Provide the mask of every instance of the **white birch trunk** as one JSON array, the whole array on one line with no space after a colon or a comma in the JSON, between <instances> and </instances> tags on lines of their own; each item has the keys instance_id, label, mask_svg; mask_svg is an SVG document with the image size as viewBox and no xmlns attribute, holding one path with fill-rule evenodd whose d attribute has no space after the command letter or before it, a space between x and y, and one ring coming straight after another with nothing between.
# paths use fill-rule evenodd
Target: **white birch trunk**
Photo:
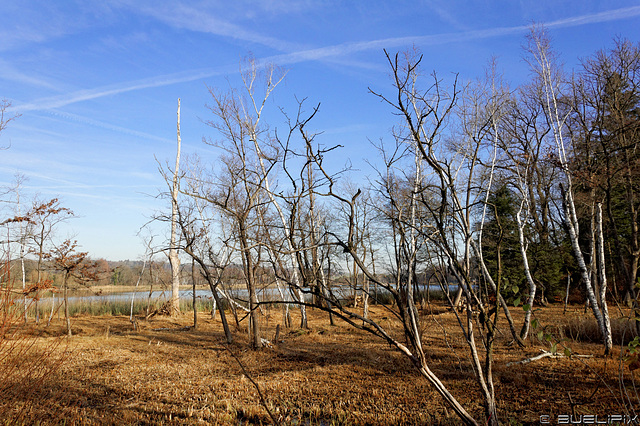
<instances>
[{"instance_id":1,"label":"white birch trunk","mask_svg":"<svg viewBox=\"0 0 640 426\"><path fill-rule=\"evenodd\" d=\"M406 295L407 299L407 307L410 311L409 316L415 336L419 339L420 334L416 308L414 302L413 281L415 268L417 245L416 220L416 211L417 195L420 188L421 180L421 159L418 146L418 141L414 141L415 156L414 159L415 175L413 184L413 188L411 196L411 211L410 248L408 268L407 289Z\"/></svg>"},{"instance_id":2,"label":"white birch trunk","mask_svg":"<svg viewBox=\"0 0 640 426\"><path fill-rule=\"evenodd\" d=\"M604 331L603 335L605 347L605 354L609 354L612 349L612 336L610 320L606 298L607 282L605 264L604 241L603 231L602 204L597 202L596 209L596 219L597 225L596 229L597 235L597 240L598 268L600 284L600 297L601 307L604 325L603 330Z\"/></svg>"},{"instance_id":3,"label":"white birch trunk","mask_svg":"<svg viewBox=\"0 0 640 426\"><path fill-rule=\"evenodd\" d=\"M585 262L581 249L579 245L577 219L574 226L572 219L572 209L575 215L575 206L568 190L564 200L565 222L567 226L575 258L581 273L582 280L584 282L588 300L595 318L604 337L606 335L605 322L598 304L597 299L592 284L590 271Z\"/></svg>"},{"instance_id":4,"label":"white birch trunk","mask_svg":"<svg viewBox=\"0 0 640 426\"><path fill-rule=\"evenodd\" d=\"M521 217L521 213L524 205L524 199L518 212L517 212L516 217L518 225L518 229L520 248L523 261L523 266L526 278L529 285L529 292L527 301L528 309L525 314L525 318L520 336L523 340L527 338L530 327L531 319L536 291L536 285L531 274L528 260L527 247L524 236L524 224Z\"/></svg>"},{"instance_id":5,"label":"white birch trunk","mask_svg":"<svg viewBox=\"0 0 640 426\"><path fill-rule=\"evenodd\" d=\"M534 34L533 38L536 45L535 58L538 63L537 71L542 79L546 104L546 108L550 118L554 138L562 171L565 176L567 187L563 197L564 211L564 220L568 230L575 257L580 270L592 311L603 336L607 335L604 317L599 308L594 290L590 272L585 262L578 240L579 228L577 214L573 197L572 181L565 149L562 130L564 122L560 115L554 83L552 76L552 66L547 55L547 49L541 36Z\"/></svg>"},{"instance_id":6,"label":"white birch trunk","mask_svg":"<svg viewBox=\"0 0 640 426\"><path fill-rule=\"evenodd\" d=\"M26 274L24 260L24 241L25 240L21 241L20 252L21 265L22 281L22 286L23 292L25 291L26 287ZM27 322L28 305L26 293L25 293L23 303L24 301L24 320L26 324Z\"/></svg>"},{"instance_id":7,"label":"white birch trunk","mask_svg":"<svg viewBox=\"0 0 640 426\"><path fill-rule=\"evenodd\" d=\"M27 316L28 312L28 305L27 296L25 292L26 288L26 274L24 261L25 249L25 231L24 226L22 220L20 223L20 258L21 264L22 284L22 288L24 295L23 299L24 309L24 321L26 325L28 318ZM17 190L17 216L19 217L21 213L20 196L19 184Z\"/></svg>"}]
</instances>

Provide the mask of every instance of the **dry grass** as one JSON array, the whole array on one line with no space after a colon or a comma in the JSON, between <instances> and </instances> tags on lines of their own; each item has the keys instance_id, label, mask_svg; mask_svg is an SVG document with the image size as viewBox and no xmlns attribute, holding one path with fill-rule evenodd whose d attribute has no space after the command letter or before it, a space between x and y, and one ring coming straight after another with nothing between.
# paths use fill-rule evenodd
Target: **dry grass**
<instances>
[{"instance_id":1,"label":"dry grass","mask_svg":"<svg viewBox=\"0 0 640 426\"><path fill-rule=\"evenodd\" d=\"M81 316L73 318L72 356L63 365L55 381L47 384L42 392L63 393L67 398L32 408L32 414L50 424L270 424L270 418L261 404L255 388L226 348L220 323L201 313L198 330L183 330L191 321L191 312L180 318L155 317L148 321L140 321L136 332L127 317L97 317ZM331 327L325 313L310 311L310 330L291 329L281 332L281 340L270 349L250 352L245 332L235 332L236 342L230 348L260 387L271 409L283 424L412 424L459 424L458 420L442 399L415 370L406 358L372 336L341 323ZM593 358L544 359L530 364L507 367L505 363L529 357L550 346L533 338L525 350L510 346L507 334L497 342L494 373L499 411L502 422L516 424L537 423L541 414L614 414L622 411L618 378L618 347L613 358L604 358L599 343L565 341L576 354L593 354ZM470 365L466 360L468 352L452 313L437 305L426 309L423 323L425 345L431 367L451 391L476 418L483 419L481 399ZM561 330L563 325L582 314L579 308L562 317L562 307L551 307L535 314L548 330ZM38 329L39 344L46 345L65 331L62 322ZM265 336L272 340L282 313L273 309L265 320ZM384 325L394 329L382 307L374 307L371 314ZM626 383L631 383L632 372L625 368Z\"/></svg>"},{"instance_id":2,"label":"dry grass","mask_svg":"<svg viewBox=\"0 0 640 426\"><path fill-rule=\"evenodd\" d=\"M584 316L574 316L563 326L562 331L563 335L574 341L597 342L601 341L602 335L596 321L592 315L585 314ZM614 345L626 345L638 335L636 327L636 320L628 318L615 318L611 323L612 338Z\"/></svg>"},{"instance_id":3,"label":"dry grass","mask_svg":"<svg viewBox=\"0 0 640 426\"><path fill-rule=\"evenodd\" d=\"M57 381L60 367L68 354L61 338L40 339L35 334L35 325L24 322L24 304L14 302L14 292L12 286L4 282L0 288L0 423L25 423L30 424L42 421L46 416L43 408L55 401L61 401L66 397L48 386Z\"/></svg>"}]
</instances>

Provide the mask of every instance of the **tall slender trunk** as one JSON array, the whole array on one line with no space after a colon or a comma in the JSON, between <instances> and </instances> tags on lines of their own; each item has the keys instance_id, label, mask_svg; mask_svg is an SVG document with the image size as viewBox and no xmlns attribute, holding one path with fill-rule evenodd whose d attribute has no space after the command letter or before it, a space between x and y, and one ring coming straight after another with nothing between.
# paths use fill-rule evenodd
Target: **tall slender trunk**
<instances>
[{"instance_id":1,"label":"tall slender trunk","mask_svg":"<svg viewBox=\"0 0 640 426\"><path fill-rule=\"evenodd\" d=\"M55 311L56 297L56 293L54 292L52 292L52 301L50 314L47 323L47 327L49 326L51 322Z\"/></svg>"},{"instance_id":2,"label":"tall slender trunk","mask_svg":"<svg viewBox=\"0 0 640 426\"><path fill-rule=\"evenodd\" d=\"M68 272L64 270L63 279L63 292L65 311L65 319L68 337L72 337L72 333L70 321L69 305L68 296Z\"/></svg>"},{"instance_id":3,"label":"tall slender trunk","mask_svg":"<svg viewBox=\"0 0 640 426\"><path fill-rule=\"evenodd\" d=\"M600 309L598 303L591 280L592 276L585 262L583 254L579 245L577 217L575 213L575 207L570 191L568 190L563 193L565 216L565 223L567 227L575 258L578 265L592 311L603 336L606 337L605 323L604 318Z\"/></svg>"},{"instance_id":4,"label":"tall slender trunk","mask_svg":"<svg viewBox=\"0 0 640 426\"><path fill-rule=\"evenodd\" d=\"M26 287L26 275L24 259L25 251L25 238L24 223L20 221L20 258L21 266L22 288L24 294L23 299L24 319L25 325L28 320L28 309L27 294L25 293ZM21 215L20 192L20 188L19 183L16 190L17 202L17 216L20 217Z\"/></svg>"},{"instance_id":5,"label":"tall slender trunk","mask_svg":"<svg viewBox=\"0 0 640 426\"><path fill-rule=\"evenodd\" d=\"M416 208L417 198L421 183L421 164L422 160L420 156L418 146L418 141L414 140L415 148L414 161L415 173L412 191L410 201L410 219L411 223L409 233L409 256L407 268L406 296L407 300L406 307L409 312L407 316L411 321L411 325L414 330L415 335L419 335L419 320L415 304L414 289L413 282L416 265L417 238L416 225L417 221L416 214Z\"/></svg>"},{"instance_id":6,"label":"tall slender trunk","mask_svg":"<svg viewBox=\"0 0 640 426\"><path fill-rule=\"evenodd\" d=\"M566 190L561 183L560 187L562 194L565 224L568 230L571 243L575 258L581 273L591 308L602 334L605 339L607 332L604 318L598 305L593 285L591 274L585 262L579 242L579 227L577 214L573 196L572 177L567 158L563 134L563 128L566 117L561 117L558 101L557 85L558 81L554 80L553 65L548 57L549 53L544 34L538 34L534 32L532 36L535 47L533 52L538 68L533 70L539 74L543 84L545 108L549 116L560 165L566 181ZM605 342L605 352L607 346Z\"/></svg>"},{"instance_id":7,"label":"tall slender trunk","mask_svg":"<svg viewBox=\"0 0 640 426\"><path fill-rule=\"evenodd\" d=\"M195 261L192 257L191 267L192 289L192 296L193 318L193 328L196 329L197 327L197 314L196 299L197 301L196 292L196 280L195 265Z\"/></svg>"},{"instance_id":8,"label":"tall slender trunk","mask_svg":"<svg viewBox=\"0 0 640 426\"><path fill-rule=\"evenodd\" d=\"M319 306L323 306L324 302L321 296L323 293L322 284L318 277L320 266L318 262L317 235L315 212L315 201L313 185L313 170L309 145L306 146L308 162L307 171L307 176L309 192L309 208L310 240L312 264L313 275L312 275L314 290L314 302Z\"/></svg>"},{"instance_id":9,"label":"tall slender trunk","mask_svg":"<svg viewBox=\"0 0 640 426\"><path fill-rule=\"evenodd\" d=\"M178 240L177 231L178 209L178 200L179 182L178 180L181 145L180 122L180 99L178 99L177 120L177 149L171 196L172 200L171 235L169 257L172 273L172 287L171 310L171 315L174 316L180 312L179 298L180 276L180 262L178 254Z\"/></svg>"},{"instance_id":10,"label":"tall slender trunk","mask_svg":"<svg viewBox=\"0 0 640 426\"><path fill-rule=\"evenodd\" d=\"M37 267L37 271L36 284L40 285L42 277L42 265L44 245L44 227L41 233L39 244L39 249ZM37 297L34 301L35 315L35 323L39 324L40 319L39 310L39 301ZM50 324L51 319L50 317L49 322Z\"/></svg>"},{"instance_id":11,"label":"tall slender trunk","mask_svg":"<svg viewBox=\"0 0 640 426\"><path fill-rule=\"evenodd\" d=\"M596 230L597 242L598 267L600 286L600 301L604 325L603 330L604 331L603 335L605 347L605 355L611 354L612 346L612 337L610 320L606 298L607 282L605 266L604 238L603 231L602 204L597 202L596 209Z\"/></svg>"},{"instance_id":12,"label":"tall slender trunk","mask_svg":"<svg viewBox=\"0 0 640 426\"><path fill-rule=\"evenodd\" d=\"M527 246L524 236L524 224L521 217L521 213L524 202L521 205L520 211L517 212L516 217L518 228L519 241L520 249L523 261L523 266L529 287L529 292L527 302L528 307L520 334L521 339L526 339L528 335L530 327L533 309L532 309L536 293L536 284L532 277L528 261Z\"/></svg>"},{"instance_id":13,"label":"tall slender trunk","mask_svg":"<svg viewBox=\"0 0 640 426\"><path fill-rule=\"evenodd\" d=\"M26 276L24 258L24 239L21 239L20 254L21 265L22 281L22 288L24 293L26 287ZM24 305L24 322L27 323L27 315L28 307L27 296L25 292L23 301Z\"/></svg>"},{"instance_id":14,"label":"tall slender trunk","mask_svg":"<svg viewBox=\"0 0 640 426\"><path fill-rule=\"evenodd\" d=\"M147 300L146 316L149 316L150 312L150 308L151 298L153 291L154 284L153 267L153 262L152 262L149 269L150 279L150 286L148 295ZM157 282L158 277L156 274L155 281Z\"/></svg>"}]
</instances>

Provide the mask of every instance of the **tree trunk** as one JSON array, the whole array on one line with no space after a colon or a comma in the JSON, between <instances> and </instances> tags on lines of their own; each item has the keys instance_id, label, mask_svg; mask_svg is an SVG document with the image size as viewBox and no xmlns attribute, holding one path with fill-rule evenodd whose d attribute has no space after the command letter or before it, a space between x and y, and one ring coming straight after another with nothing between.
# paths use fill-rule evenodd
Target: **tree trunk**
<instances>
[{"instance_id":1,"label":"tree trunk","mask_svg":"<svg viewBox=\"0 0 640 426\"><path fill-rule=\"evenodd\" d=\"M610 320L606 298L607 282L605 266L604 240L602 222L603 222L602 213L602 204L597 202L596 209L596 227L597 241L598 266L600 285L600 298L603 321L603 337L605 348L605 355L610 354L612 349L612 337Z\"/></svg>"},{"instance_id":2,"label":"tree trunk","mask_svg":"<svg viewBox=\"0 0 640 426\"><path fill-rule=\"evenodd\" d=\"M254 134L253 140L254 146L256 151L263 176L264 187L271 202L275 207L281 220L293 267L292 266L293 285L295 288L300 305L301 319L301 328L307 328L307 318L306 307L304 304L304 295L300 287L300 281L298 268L302 268L299 259L294 250L293 243L293 236L289 227L287 221L281 208L270 188L269 180L267 174L267 170L264 164L263 154L257 139ZM287 310L287 316L289 315Z\"/></svg>"},{"instance_id":3,"label":"tree trunk","mask_svg":"<svg viewBox=\"0 0 640 426\"><path fill-rule=\"evenodd\" d=\"M575 213L575 206L569 189L563 196L565 215L565 223L569 232L570 239L572 246L575 258L581 272L582 279L585 285L588 301L603 337L603 339L606 335L605 322L601 311L598 304L591 280L591 274L586 265L582 251L579 245L578 237L577 220Z\"/></svg>"},{"instance_id":4,"label":"tree trunk","mask_svg":"<svg viewBox=\"0 0 640 426\"><path fill-rule=\"evenodd\" d=\"M197 327L197 314L196 299L197 301L196 294L196 282L195 265L195 261L192 257L191 267L192 283L192 296L193 318L193 328L196 329Z\"/></svg>"},{"instance_id":5,"label":"tree trunk","mask_svg":"<svg viewBox=\"0 0 640 426\"><path fill-rule=\"evenodd\" d=\"M556 69L554 69L555 64L551 62L549 55L548 39L544 33L533 31L531 37L533 43L532 52L538 67L533 69L539 76L543 85L545 107L549 116L557 151L559 162L567 184L566 190L560 185L562 194L564 214L564 221L569 233L570 240L576 261L579 267L593 313L604 338L606 334L605 321L599 308L594 290L590 272L586 265L579 241L579 230L578 219L573 196L572 177L567 157L563 135L563 128L566 117L561 117L558 101L559 95L557 91L559 82L554 79Z\"/></svg>"},{"instance_id":6,"label":"tree trunk","mask_svg":"<svg viewBox=\"0 0 640 426\"><path fill-rule=\"evenodd\" d=\"M239 225L239 236L246 282L247 288L249 295L249 329L251 341L251 345L253 349L259 349L262 345L260 333L259 317L258 302L253 273L253 264L249 247L248 237L247 236L245 227L244 218L240 218L238 225Z\"/></svg>"},{"instance_id":7,"label":"tree trunk","mask_svg":"<svg viewBox=\"0 0 640 426\"><path fill-rule=\"evenodd\" d=\"M220 315L221 321L222 322L225 335L228 344L231 344L233 341L233 337L230 330L224 309L223 305L220 300L216 289L210 282L210 286L214 299L214 311L217 305Z\"/></svg>"},{"instance_id":8,"label":"tree trunk","mask_svg":"<svg viewBox=\"0 0 640 426\"><path fill-rule=\"evenodd\" d=\"M56 293L52 292L52 302L50 314L47 323L47 327L49 326L52 320L54 314L54 310L56 302Z\"/></svg>"},{"instance_id":9,"label":"tree trunk","mask_svg":"<svg viewBox=\"0 0 640 426\"><path fill-rule=\"evenodd\" d=\"M424 362L419 368L420 373L435 387L438 393L444 397L448 404L452 407L455 412L466 425L478 426L478 424L464 408L446 388Z\"/></svg>"},{"instance_id":10,"label":"tree trunk","mask_svg":"<svg viewBox=\"0 0 640 426\"><path fill-rule=\"evenodd\" d=\"M528 284L529 284L529 293L527 301L528 308L525 314L525 318L523 324L520 335L521 339L525 340L527 338L530 327L531 319L536 291L536 284L531 274L528 260L527 247L524 236L524 225L520 216L520 210L516 215L518 226L519 241L521 253L523 260L523 265Z\"/></svg>"},{"instance_id":11,"label":"tree trunk","mask_svg":"<svg viewBox=\"0 0 640 426\"><path fill-rule=\"evenodd\" d=\"M68 272L64 270L63 281L63 293L65 309L65 319L68 337L72 337L72 333L70 321L69 307L68 296Z\"/></svg>"},{"instance_id":12,"label":"tree trunk","mask_svg":"<svg viewBox=\"0 0 640 426\"><path fill-rule=\"evenodd\" d=\"M20 254L21 262L22 282L22 286L23 292L25 291L26 287L26 276L24 260L24 240L22 240L21 243ZM25 325L27 322L27 315L28 307L27 296L25 292L23 301L24 305L24 319Z\"/></svg>"},{"instance_id":13,"label":"tree trunk","mask_svg":"<svg viewBox=\"0 0 640 426\"><path fill-rule=\"evenodd\" d=\"M174 316L180 312L179 297L179 291L180 281L179 277L180 271L180 263L178 253L177 221L178 217L178 199L179 183L178 179L180 156L181 146L180 123L180 99L178 99L177 120L177 149L171 197L172 197L171 237L170 246L169 257L172 273L172 287L171 310L171 315Z\"/></svg>"},{"instance_id":14,"label":"tree trunk","mask_svg":"<svg viewBox=\"0 0 640 426\"><path fill-rule=\"evenodd\" d=\"M42 278L42 262L43 254L44 246L43 248L44 240L44 235L43 237L44 230L41 233L41 239L39 245L39 249L37 267L37 275L36 282L39 286ZM35 315L35 324L39 324L40 319L39 312L39 301L37 297L34 301Z\"/></svg>"}]
</instances>

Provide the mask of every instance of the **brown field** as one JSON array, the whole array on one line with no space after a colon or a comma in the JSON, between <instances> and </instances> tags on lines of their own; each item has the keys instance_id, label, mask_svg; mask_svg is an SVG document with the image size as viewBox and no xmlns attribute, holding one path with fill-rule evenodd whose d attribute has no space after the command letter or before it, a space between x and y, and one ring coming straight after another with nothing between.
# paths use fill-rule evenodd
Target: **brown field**
<instances>
[{"instance_id":1,"label":"brown field","mask_svg":"<svg viewBox=\"0 0 640 426\"><path fill-rule=\"evenodd\" d=\"M325 313L310 310L310 329L284 329L272 348L249 351L246 332L235 331L236 342L227 349L219 319L213 320L201 312L197 329L183 329L192 323L192 312L177 319L157 316L149 320L139 320L137 332L126 317L74 317L72 321L74 336L68 343L65 338L40 368L44 371L67 350L60 363L32 390L26 382L13 384L18 394L7 393L0 398L0 413L7 424L270 424L271 420L260 400L257 390L230 351L235 355L261 390L268 406L282 424L364 424L375 425L460 424L458 419L424 378L419 375L407 359L378 338L339 321L332 327ZM506 366L508 362L523 360L549 348L549 343L531 337L523 350L510 345L505 321L495 351L494 376L500 419L503 424L538 424L540 415L581 414L624 414L624 400L640 409L638 397L633 388L633 374L626 361L621 364L619 343L612 358L602 356L601 345L580 339L563 341L576 354L593 356L589 358L546 358L524 365ZM481 397L469 363L467 346L461 338L454 314L433 304L423 311L424 342L430 366L450 390L477 419L484 420ZM584 314L582 307L574 306L563 317L562 306L549 306L536 314L546 332L558 338L568 333L561 325L571 323L585 338L589 333L590 314ZM32 354L59 341L64 333L64 324L59 320L47 328L42 326L31 330ZM281 312L273 307L263 319L265 336L273 341L276 326L281 320ZM372 316L385 326L393 328L385 310L380 306L372 308ZM620 385L621 370L629 398L623 397ZM516 319L520 322L521 311L516 308Z\"/></svg>"}]
</instances>

